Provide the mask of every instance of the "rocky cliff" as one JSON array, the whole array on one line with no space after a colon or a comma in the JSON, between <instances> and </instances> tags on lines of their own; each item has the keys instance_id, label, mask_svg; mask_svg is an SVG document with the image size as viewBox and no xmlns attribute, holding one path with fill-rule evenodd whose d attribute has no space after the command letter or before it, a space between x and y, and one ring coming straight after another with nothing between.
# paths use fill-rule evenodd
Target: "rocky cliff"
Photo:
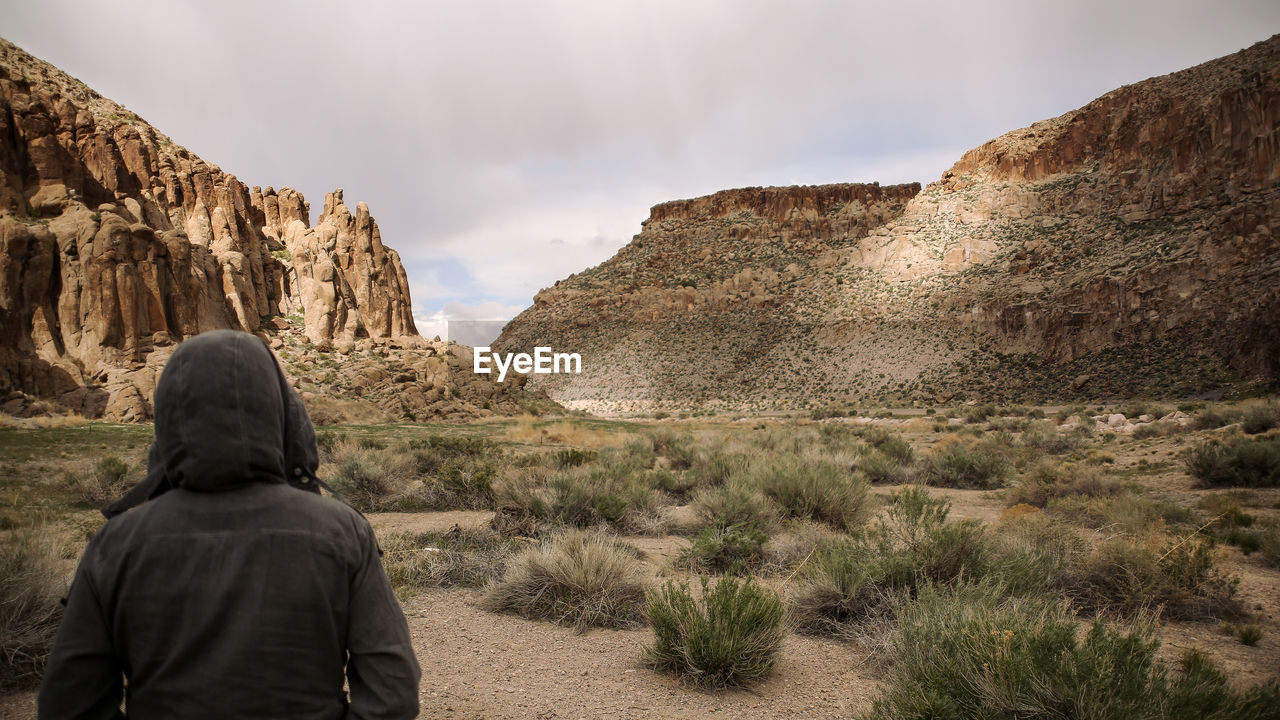
<instances>
[{"instance_id":1,"label":"rocky cliff","mask_svg":"<svg viewBox=\"0 0 1280 720\"><path fill-rule=\"evenodd\" d=\"M538 379L553 397L571 406L614 412L685 408L772 409L848 403L945 402L971 397L1035 401L1138 394L1187 395L1280 376L1280 246L1274 222L1280 205L1280 40L1280 35L1236 54L1184 71L1120 88L1077 110L1005 135L970 151L929 187L840 186L745 189L655 206L641 233L612 259L541 292L532 307L510 323L497 345L508 350L542 344L583 354L584 374Z\"/></svg>"},{"instance_id":2,"label":"rocky cliff","mask_svg":"<svg viewBox=\"0 0 1280 720\"><path fill-rule=\"evenodd\" d=\"M332 351L346 357L362 348L366 358L385 364L387 352L457 355L423 342L414 327L407 278L397 253L383 244L378 227L364 202L349 210L340 188L327 196L317 224L311 227L309 203L295 190L251 187L183 148L132 113L54 67L0 39L0 329L0 400L10 412L21 412L35 401L94 417L129 420L147 419L157 374L174 343L200 332L221 328L297 335L315 356ZM392 372L404 382L428 382L406 413L430 416L432 407L450 415L465 411L458 383L424 367L420 373ZM475 401L514 407L514 402L490 401L489 393L477 391ZM295 320L270 328L263 321L290 316ZM402 357L411 366L423 358Z\"/></svg>"}]
</instances>

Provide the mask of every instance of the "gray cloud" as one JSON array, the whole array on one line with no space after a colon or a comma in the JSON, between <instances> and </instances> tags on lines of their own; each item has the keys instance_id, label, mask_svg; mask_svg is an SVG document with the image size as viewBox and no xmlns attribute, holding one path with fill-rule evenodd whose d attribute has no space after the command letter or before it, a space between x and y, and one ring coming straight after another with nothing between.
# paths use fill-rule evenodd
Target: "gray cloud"
<instances>
[{"instance_id":1,"label":"gray cloud","mask_svg":"<svg viewBox=\"0 0 1280 720\"><path fill-rule=\"evenodd\" d=\"M521 2L381 4L108 2L89 4L46 0L6 3L3 35L137 112L179 142L251 184L298 187L318 207L325 191L341 185L350 199L368 201L386 240L406 258L420 317L472 307L519 307L556 279L604 260L636 233L651 204L737 186L850 181L931 182L965 150L995 135L1072 109L1115 87L1186 67L1240 49L1280 29L1280 6L1270 0L1225 2L905 3L712 1L698 2Z\"/></svg>"}]
</instances>

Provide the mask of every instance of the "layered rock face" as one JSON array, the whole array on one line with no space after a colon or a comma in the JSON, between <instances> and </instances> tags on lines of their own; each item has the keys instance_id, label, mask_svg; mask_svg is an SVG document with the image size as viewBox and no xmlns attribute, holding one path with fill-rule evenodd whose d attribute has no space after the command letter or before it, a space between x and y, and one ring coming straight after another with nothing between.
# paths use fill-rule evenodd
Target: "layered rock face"
<instances>
[{"instance_id":1,"label":"layered rock face","mask_svg":"<svg viewBox=\"0 0 1280 720\"><path fill-rule=\"evenodd\" d=\"M105 98L59 70L0 39L0 325L0 400L10 404L32 396L91 417L131 420L148 418L156 376L175 341L218 327L257 331L269 316L298 316L297 330L318 351L350 352L364 340L407 350L424 345L413 324L407 278L397 253L384 245L367 205L348 209L340 189L328 195L317 225L310 226L310 206L297 191L252 188L186 150L121 106Z\"/></svg>"},{"instance_id":2,"label":"layered rock face","mask_svg":"<svg viewBox=\"0 0 1280 720\"><path fill-rule=\"evenodd\" d=\"M1083 108L1003 136L967 153L937 182L925 188L860 186L748 189L656 206L640 234L612 259L540 293L534 306L511 323L497 344L507 350L540 344L583 354L584 374L534 379L569 406L619 412L685 408L770 409L846 403L946 402L966 398L1040 401L1135 394L1191 395L1252 379L1280 378L1280 245L1274 222L1280 205L1280 40L1278 36L1232 56L1113 91Z\"/></svg>"}]
</instances>

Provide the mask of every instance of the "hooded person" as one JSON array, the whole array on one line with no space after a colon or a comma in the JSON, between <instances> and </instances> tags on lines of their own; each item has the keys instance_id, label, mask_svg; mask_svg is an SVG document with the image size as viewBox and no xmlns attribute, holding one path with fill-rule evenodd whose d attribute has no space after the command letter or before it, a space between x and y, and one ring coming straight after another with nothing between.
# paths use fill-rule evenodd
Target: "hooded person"
<instances>
[{"instance_id":1,"label":"hooded person","mask_svg":"<svg viewBox=\"0 0 1280 720\"><path fill-rule=\"evenodd\" d=\"M281 368L272 355L274 371L285 406L283 445L286 481L295 487L319 494L321 486L332 494L340 496L317 476L319 457L314 427L300 397L289 384ZM109 519L158 496L174 487L166 475L166 467L160 455L160 446L153 441L148 454L146 475L144 479L115 501L102 508L101 513Z\"/></svg>"},{"instance_id":2,"label":"hooded person","mask_svg":"<svg viewBox=\"0 0 1280 720\"><path fill-rule=\"evenodd\" d=\"M244 332L214 331L183 342L169 359L155 394L155 436L146 480L106 511L111 519L91 540L78 566L38 697L39 718L416 718L420 672L404 617L381 565L377 544L367 520L343 503L312 492L317 456L311 423L263 342Z\"/></svg>"}]
</instances>

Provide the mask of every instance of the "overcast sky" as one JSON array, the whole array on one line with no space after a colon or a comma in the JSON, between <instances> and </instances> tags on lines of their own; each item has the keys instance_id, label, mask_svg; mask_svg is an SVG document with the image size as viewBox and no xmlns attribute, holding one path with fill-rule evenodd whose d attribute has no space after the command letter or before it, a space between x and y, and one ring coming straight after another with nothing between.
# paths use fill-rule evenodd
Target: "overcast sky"
<instances>
[{"instance_id":1,"label":"overcast sky","mask_svg":"<svg viewBox=\"0 0 1280 720\"><path fill-rule=\"evenodd\" d=\"M536 290L606 259L633 237L654 203L751 185L934 181L966 150L998 135L1078 107L1108 90L1231 53L1280 31L1280 3L1274 0L1007 2L753 2L741 0L395 3L249 2L84 2L0 0L0 34L128 107L179 143L251 185L299 188L312 203L314 223L326 191L342 186L347 202L367 201L385 239L405 260L422 334L442 333L440 318L508 319L529 304Z\"/></svg>"}]
</instances>

